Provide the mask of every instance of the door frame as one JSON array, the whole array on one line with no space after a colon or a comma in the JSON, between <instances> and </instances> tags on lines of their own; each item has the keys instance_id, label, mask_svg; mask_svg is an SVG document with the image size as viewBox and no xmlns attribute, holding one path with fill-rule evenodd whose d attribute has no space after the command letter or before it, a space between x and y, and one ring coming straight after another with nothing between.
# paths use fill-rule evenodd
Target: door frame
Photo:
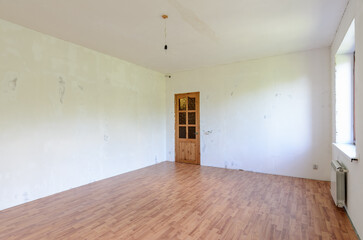
<instances>
[{"instance_id":1,"label":"door frame","mask_svg":"<svg viewBox=\"0 0 363 240\"><path fill-rule=\"evenodd\" d=\"M177 149L178 133L179 133L177 128L178 124L177 108L178 107L177 98L178 96L192 94L196 94L196 102L199 104L196 104L196 132L196 161L195 165L200 165L200 160L201 156L200 151L200 92L190 92L186 93L180 93L174 94L174 115L175 119L174 128L175 140L174 144L175 154L175 162L183 163L187 163L182 161L177 161L177 156L178 147Z\"/></svg>"}]
</instances>

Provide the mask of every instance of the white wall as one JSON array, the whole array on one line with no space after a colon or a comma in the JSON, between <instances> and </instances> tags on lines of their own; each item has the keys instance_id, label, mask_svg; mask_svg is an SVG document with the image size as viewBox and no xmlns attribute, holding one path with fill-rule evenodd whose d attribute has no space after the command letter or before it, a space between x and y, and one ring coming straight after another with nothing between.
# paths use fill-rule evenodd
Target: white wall
<instances>
[{"instance_id":1,"label":"white wall","mask_svg":"<svg viewBox=\"0 0 363 240\"><path fill-rule=\"evenodd\" d=\"M356 152L360 162L355 162L351 163L347 157L335 148L333 150L333 158L342 162L349 169L348 178L347 206L346 209L359 235L363 237L363 207L362 203L363 195L363 189L362 185L363 181L363 120L363 0L350 0L331 48L331 58L332 70L335 69L334 57L353 19L355 18L355 31L356 71ZM333 87L335 73L332 71L332 81ZM335 122L335 114L333 110L332 114L334 124ZM335 141L335 135L333 135L333 141ZM333 132L335 132L334 125L333 123ZM332 100L334 104L334 93ZM333 88L333 93L336 91Z\"/></svg>"},{"instance_id":2,"label":"white wall","mask_svg":"<svg viewBox=\"0 0 363 240\"><path fill-rule=\"evenodd\" d=\"M0 20L0 210L41 197L149 165L165 160L165 80L163 74L146 69L124 61L32 31L22 27Z\"/></svg>"},{"instance_id":3,"label":"white wall","mask_svg":"<svg viewBox=\"0 0 363 240\"><path fill-rule=\"evenodd\" d=\"M174 161L174 94L199 91L201 95L201 165L238 169L316 179L329 180L331 155L331 147L330 68L329 64L330 52L327 48L274 57L172 74L172 78L167 81L167 159ZM313 164L318 164L319 170L313 170Z\"/></svg>"}]
</instances>

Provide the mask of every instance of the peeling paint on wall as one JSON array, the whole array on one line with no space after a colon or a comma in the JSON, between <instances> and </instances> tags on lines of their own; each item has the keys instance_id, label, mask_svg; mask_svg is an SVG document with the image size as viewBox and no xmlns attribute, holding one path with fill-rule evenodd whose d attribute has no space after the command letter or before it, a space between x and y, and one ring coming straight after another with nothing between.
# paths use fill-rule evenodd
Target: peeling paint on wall
<instances>
[{"instance_id":1,"label":"peeling paint on wall","mask_svg":"<svg viewBox=\"0 0 363 240\"><path fill-rule=\"evenodd\" d=\"M62 105L63 103L65 91L65 82L62 77L59 77L58 86L59 100Z\"/></svg>"},{"instance_id":2,"label":"peeling paint on wall","mask_svg":"<svg viewBox=\"0 0 363 240\"><path fill-rule=\"evenodd\" d=\"M107 142L109 141L109 136L105 134L104 137L104 141Z\"/></svg>"},{"instance_id":3,"label":"peeling paint on wall","mask_svg":"<svg viewBox=\"0 0 363 240\"><path fill-rule=\"evenodd\" d=\"M18 82L18 74L14 72L6 72L1 82L1 86L2 92L7 93L15 92L17 88Z\"/></svg>"},{"instance_id":4,"label":"peeling paint on wall","mask_svg":"<svg viewBox=\"0 0 363 240\"><path fill-rule=\"evenodd\" d=\"M210 130L206 131L202 131L204 132L204 135L209 135L214 132L212 131L214 130Z\"/></svg>"},{"instance_id":5,"label":"peeling paint on wall","mask_svg":"<svg viewBox=\"0 0 363 240\"><path fill-rule=\"evenodd\" d=\"M0 210L109 177L164 161L166 157L165 98L165 81L164 74L100 53L18 26L0 19L0 109Z\"/></svg>"},{"instance_id":6,"label":"peeling paint on wall","mask_svg":"<svg viewBox=\"0 0 363 240\"><path fill-rule=\"evenodd\" d=\"M13 91L15 91L17 86L17 81L19 80L15 77L13 80L9 81L9 89Z\"/></svg>"},{"instance_id":7,"label":"peeling paint on wall","mask_svg":"<svg viewBox=\"0 0 363 240\"><path fill-rule=\"evenodd\" d=\"M197 90L202 92L200 117L201 121L201 163L208 166L223 167L276 174L288 175L325 180L329 179L329 162L332 156L329 152L330 126L329 118L331 111L329 110L330 96L321 92L330 89L329 68L329 52L327 48L262 59L175 73L173 78L167 81L167 98L171 100L175 93L184 92L189 92ZM175 114L168 114L167 134L167 151L174 150L175 133L174 128ZM311 161L317 160L319 165L326 166L314 172L311 168ZM172 101L167 103L168 112L175 107ZM328 106L322 112L321 104Z\"/></svg>"}]
</instances>

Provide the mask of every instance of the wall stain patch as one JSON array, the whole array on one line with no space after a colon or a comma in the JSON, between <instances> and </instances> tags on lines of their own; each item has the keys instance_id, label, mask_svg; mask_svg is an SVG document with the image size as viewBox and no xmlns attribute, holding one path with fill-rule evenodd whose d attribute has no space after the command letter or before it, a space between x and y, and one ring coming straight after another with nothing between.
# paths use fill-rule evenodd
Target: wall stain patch
<instances>
[{"instance_id":1,"label":"wall stain patch","mask_svg":"<svg viewBox=\"0 0 363 240\"><path fill-rule=\"evenodd\" d=\"M28 193L26 192L24 193L23 194L23 202L27 202L29 200L28 195Z\"/></svg>"},{"instance_id":2,"label":"wall stain patch","mask_svg":"<svg viewBox=\"0 0 363 240\"><path fill-rule=\"evenodd\" d=\"M11 91L15 91L17 87L17 83L18 79L16 76L13 80L9 81L9 88Z\"/></svg>"},{"instance_id":3,"label":"wall stain patch","mask_svg":"<svg viewBox=\"0 0 363 240\"><path fill-rule=\"evenodd\" d=\"M6 72L4 75L4 76L1 81L1 85L0 88L4 93L13 93L16 91L18 84L18 74L14 72Z\"/></svg>"},{"instance_id":4,"label":"wall stain patch","mask_svg":"<svg viewBox=\"0 0 363 240\"><path fill-rule=\"evenodd\" d=\"M207 130L209 131L204 131L205 136L206 135L211 135L209 134L213 133L213 130Z\"/></svg>"},{"instance_id":5,"label":"wall stain patch","mask_svg":"<svg viewBox=\"0 0 363 240\"><path fill-rule=\"evenodd\" d=\"M186 22L192 27L199 33L206 36L213 41L217 43L219 42L217 37L214 31L204 22L190 9L182 5L179 1L175 0L168 0L169 3L174 6L175 9L179 12L181 16L184 20Z\"/></svg>"},{"instance_id":6,"label":"wall stain patch","mask_svg":"<svg viewBox=\"0 0 363 240\"><path fill-rule=\"evenodd\" d=\"M104 141L107 142L109 141L109 136L105 134L104 137Z\"/></svg>"},{"instance_id":7,"label":"wall stain patch","mask_svg":"<svg viewBox=\"0 0 363 240\"><path fill-rule=\"evenodd\" d=\"M65 91L65 82L62 77L59 77L58 86L59 99L61 104L63 104L63 102Z\"/></svg>"}]
</instances>

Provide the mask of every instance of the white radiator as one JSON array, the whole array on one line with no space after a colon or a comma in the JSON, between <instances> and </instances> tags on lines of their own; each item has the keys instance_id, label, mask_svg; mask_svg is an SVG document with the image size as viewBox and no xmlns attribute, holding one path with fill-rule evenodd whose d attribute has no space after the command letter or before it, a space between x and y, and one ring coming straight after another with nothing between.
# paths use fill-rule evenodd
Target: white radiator
<instances>
[{"instance_id":1,"label":"white radiator","mask_svg":"<svg viewBox=\"0 0 363 240\"><path fill-rule=\"evenodd\" d=\"M331 193L333 198L336 205L336 206L341 207L341 208L345 206L346 198L346 175L348 171L348 170L337 161L333 160L331 163Z\"/></svg>"}]
</instances>

